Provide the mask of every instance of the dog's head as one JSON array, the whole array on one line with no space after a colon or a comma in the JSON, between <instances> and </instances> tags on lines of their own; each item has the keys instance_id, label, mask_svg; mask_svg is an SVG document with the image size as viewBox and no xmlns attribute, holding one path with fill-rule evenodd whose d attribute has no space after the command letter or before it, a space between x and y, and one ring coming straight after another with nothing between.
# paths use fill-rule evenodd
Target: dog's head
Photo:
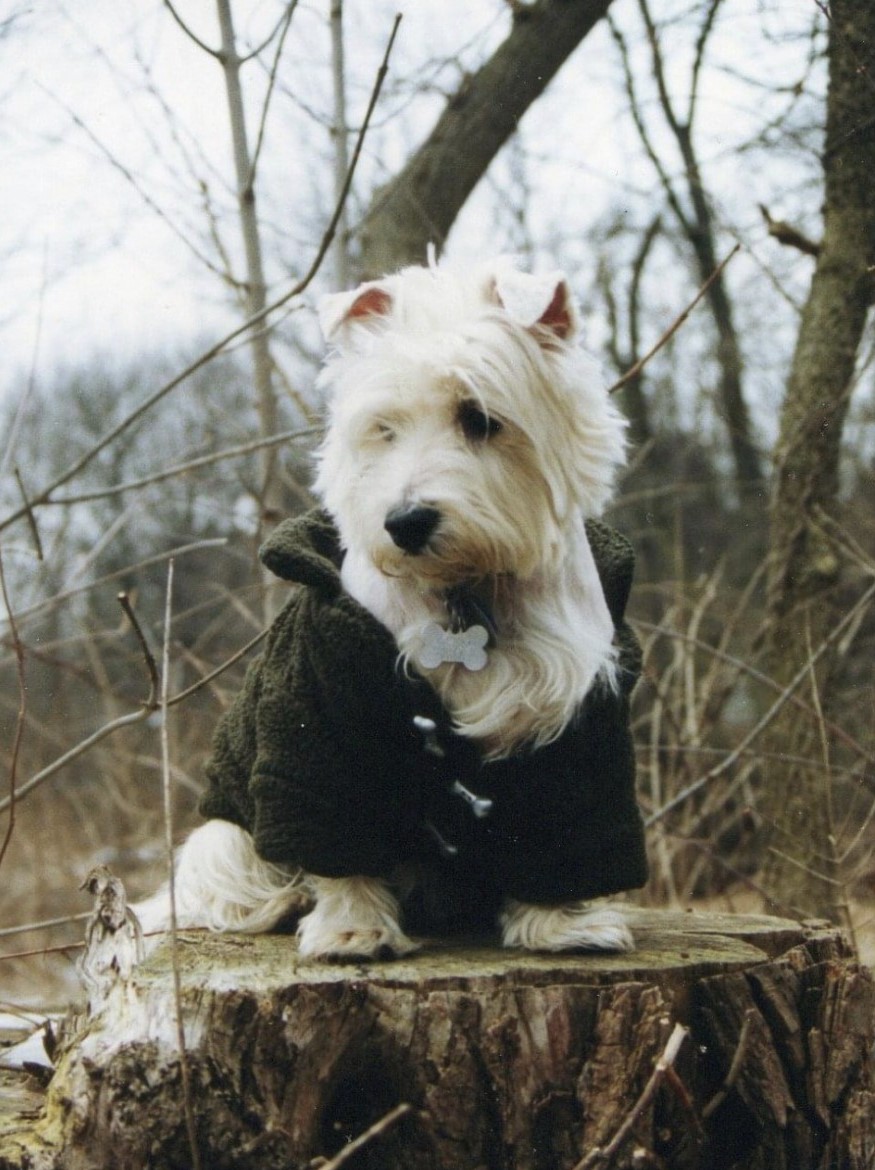
<instances>
[{"instance_id":1,"label":"dog's head","mask_svg":"<svg viewBox=\"0 0 875 1170\"><path fill-rule=\"evenodd\" d=\"M567 281L560 272L538 277L519 273L505 260L463 274L441 267L415 268L322 300L319 317L332 350L320 380L328 403L328 432L319 454L316 490L337 522L344 546L364 551L385 575L416 578L436 587L503 573L527 578L561 563L565 530L573 517L598 515L610 496L615 470L624 458L624 420L612 404L591 361L576 347L577 312Z\"/></svg>"}]
</instances>

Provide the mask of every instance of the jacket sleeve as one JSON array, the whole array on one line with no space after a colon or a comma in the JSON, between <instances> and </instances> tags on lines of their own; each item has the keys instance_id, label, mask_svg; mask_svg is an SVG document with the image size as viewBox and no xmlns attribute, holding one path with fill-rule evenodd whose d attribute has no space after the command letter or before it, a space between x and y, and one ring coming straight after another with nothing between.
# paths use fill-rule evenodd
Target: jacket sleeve
<instances>
[{"instance_id":1,"label":"jacket sleeve","mask_svg":"<svg viewBox=\"0 0 875 1170\"><path fill-rule=\"evenodd\" d=\"M395 666L397 650L390 634L361 611L348 597L326 600L316 590L305 590L287 611L262 667L255 717L256 753L251 773L252 831L258 853L267 860L300 866L322 876L380 875L396 864L403 849L409 785L403 782L411 766L412 734L395 700L399 686Z\"/></svg>"}]
</instances>

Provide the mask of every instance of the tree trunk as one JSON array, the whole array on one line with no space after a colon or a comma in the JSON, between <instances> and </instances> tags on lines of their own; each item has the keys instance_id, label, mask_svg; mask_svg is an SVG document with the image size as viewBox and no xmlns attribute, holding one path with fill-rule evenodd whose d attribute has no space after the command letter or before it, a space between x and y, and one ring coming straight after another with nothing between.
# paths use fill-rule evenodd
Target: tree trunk
<instances>
[{"instance_id":1,"label":"tree trunk","mask_svg":"<svg viewBox=\"0 0 875 1170\"><path fill-rule=\"evenodd\" d=\"M875 123L872 110L875 79L875 7L870 0L835 0L831 5L829 52L830 75L824 166L826 191L823 241L802 319L782 413L771 508L766 649L772 677L786 685L829 633L837 618L833 591L840 578L840 559L824 533L819 513L835 515L838 509L839 464L843 426L854 381L856 359L872 295L872 266L875 261ZM770 765L764 808L776 851L767 865L766 884L780 905L837 918L829 781L818 726L789 704L771 732L768 751L811 761L811 765ZM813 674L821 696L828 696L827 681L835 658L826 654Z\"/></svg>"},{"instance_id":2,"label":"tree trunk","mask_svg":"<svg viewBox=\"0 0 875 1170\"><path fill-rule=\"evenodd\" d=\"M300 961L290 937L182 935L179 945L182 1024L185 1032L188 1089L202 1165L212 1170L302 1170L341 1154L353 1139L384 1119L348 1165L359 1170L568 1170L582 1166L822 1170L871 1166L875 1111L872 1077L873 983L854 962L836 929L761 917L638 911L634 914L639 950L632 955L538 956L470 946L432 948L403 961L351 966ZM40 1123L25 1132L0 1119L0 1170L178 1170L192 1165L185 1120L169 947L165 946L134 972L133 982L101 1013L70 1028Z\"/></svg>"},{"instance_id":3,"label":"tree trunk","mask_svg":"<svg viewBox=\"0 0 875 1170\"><path fill-rule=\"evenodd\" d=\"M749 413L743 391L743 358L731 300L723 271L714 275L718 267L715 217L703 183L693 135L694 117L699 99L698 87L701 74L701 66L722 0L710 0L703 10L691 75L686 117L679 116L667 79L666 55L647 0L638 0L638 6L646 28L659 104L667 128L673 136L682 160L685 195L681 196L678 179L667 169L648 129L643 103L639 100L628 47L622 33L615 26L611 30L621 56L633 118L644 148L655 168L666 199L682 233L692 250L701 283L711 282L705 294L717 335L716 357L720 373L718 399L729 438L740 502L749 506L764 495L763 475L759 453L752 437Z\"/></svg>"},{"instance_id":4,"label":"tree trunk","mask_svg":"<svg viewBox=\"0 0 875 1170\"><path fill-rule=\"evenodd\" d=\"M230 0L216 0L222 45L219 57L224 73L234 158L239 215L246 267L245 298L244 310L247 318L255 317L263 311L267 303L267 292L256 204L255 179L255 163L249 149L244 105L240 79L241 59L238 53ZM278 406L274 383L274 370L267 329L260 328L253 331L250 343L253 366L253 375L261 437L269 438L278 432ZM261 479L258 501L261 527L272 527L283 514L282 488L278 471L278 448L268 445L261 453ZM269 574L264 577L267 586L265 603L267 618L273 616L277 602L272 580Z\"/></svg>"},{"instance_id":5,"label":"tree trunk","mask_svg":"<svg viewBox=\"0 0 875 1170\"><path fill-rule=\"evenodd\" d=\"M334 102L332 132L334 151L334 190L335 202L339 202L343 193L349 168L348 131L346 105L344 26L343 17L343 0L331 0L330 15L333 96ZM332 249L334 288L341 290L351 287L352 282L349 248L349 218L347 205L344 204L338 221L336 235Z\"/></svg>"},{"instance_id":6,"label":"tree trunk","mask_svg":"<svg viewBox=\"0 0 875 1170\"><path fill-rule=\"evenodd\" d=\"M360 266L364 278L374 278L407 264L424 263L429 242L441 247L464 203L529 106L539 97L561 66L608 9L611 0L536 0L512 6L514 15L511 33L490 59L476 74L466 79L458 92L452 97L431 134L396 177L375 195L360 234Z\"/></svg>"}]
</instances>

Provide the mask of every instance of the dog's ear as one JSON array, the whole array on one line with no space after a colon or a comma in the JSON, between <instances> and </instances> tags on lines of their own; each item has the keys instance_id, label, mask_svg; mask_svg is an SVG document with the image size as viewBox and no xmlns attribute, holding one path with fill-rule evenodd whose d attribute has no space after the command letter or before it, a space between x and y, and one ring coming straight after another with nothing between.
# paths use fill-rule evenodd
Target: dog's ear
<instances>
[{"instance_id":1,"label":"dog's ear","mask_svg":"<svg viewBox=\"0 0 875 1170\"><path fill-rule=\"evenodd\" d=\"M351 291L323 296L319 303L318 312L320 325L325 340L337 340L337 335L341 327L356 322L365 323L387 315L392 305L392 297L385 285L379 282L368 282Z\"/></svg>"},{"instance_id":2,"label":"dog's ear","mask_svg":"<svg viewBox=\"0 0 875 1170\"><path fill-rule=\"evenodd\" d=\"M517 323L528 329L541 328L563 341L570 341L577 334L579 322L577 308L567 280L564 274L557 271L541 275L521 273L511 268L502 266L496 274L493 283L494 295L498 302Z\"/></svg>"}]
</instances>

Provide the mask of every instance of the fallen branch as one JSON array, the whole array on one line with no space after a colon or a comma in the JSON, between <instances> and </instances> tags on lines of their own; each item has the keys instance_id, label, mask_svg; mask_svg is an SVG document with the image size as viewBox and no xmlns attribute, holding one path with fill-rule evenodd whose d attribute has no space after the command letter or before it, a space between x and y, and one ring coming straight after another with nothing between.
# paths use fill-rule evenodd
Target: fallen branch
<instances>
[{"instance_id":1,"label":"fallen branch","mask_svg":"<svg viewBox=\"0 0 875 1170\"><path fill-rule=\"evenodd\" d=\"M722 1085L702 1110L702 1117L705 1121L712 1116L724 1102L737 1081L747 1055L751 1027L754 1016L754 1009L749 1009L745 1014L737 1046L727 1075Z\"/></svg>"},{"instance_id":2,"label":"fallen branch","mask_svg":"<svg viewBox=\"0 0 875 1170\"><path fill-rule=\"evenodd\" d=\"M639 1098L607 1146L593 1148L572 1170L593 1170L598 1166L608 1166L620 1150L638 1119L651 1102L657 1091L672 1069L688 1031L683 1025L676 1022L662 1054L658 1060L652 1074Z\"/></svg>"},{"instance_id":3,"label":"fallen branch","mask_svg":"<svg viewBox=\"0 0 875 1170\"><path fill-rule=\"evenodd\" d=\"M383 1134L405 1116L411 1112L413 1107L406 1103L401 1103L386 1114L346 1146L330 1160L318 1159L311 1163L311 1170L338 1170L367 1144Z\"/></svg>"}]
</instances>

